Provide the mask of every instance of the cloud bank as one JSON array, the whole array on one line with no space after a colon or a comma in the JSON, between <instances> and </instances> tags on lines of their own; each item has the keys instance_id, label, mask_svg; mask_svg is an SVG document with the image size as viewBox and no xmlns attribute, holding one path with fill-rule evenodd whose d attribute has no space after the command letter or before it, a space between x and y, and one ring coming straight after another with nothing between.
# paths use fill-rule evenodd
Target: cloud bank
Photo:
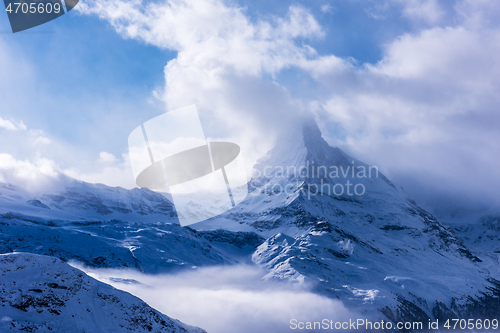
<instances>
[{"instance_id":1,"label":"cloud bank","mask_svg":"<svg viewBox=\"0 0 500 333\"><path fill-rule=\"evenodd\" d=\"M40 192L62 188L68 183L68 177L93 183L102 183L112 186L120 186L131 189L135 187L135 184L127 153L118 158L107 152L100 152L99 157L91 162L93 168L85 168L83 171L77 163L70 167L61 163L61 161L73 160L74 162L86 158L73 146L62 143L52 139L44 131L37 129L29 129L22 121L12 120L7 120L0 118L0 135L8 144L4 145L3 150L0 154L0 182L9 183L29 191Z\"/></svg>"},{"instance_id":2,"label":"cloud bank","mask_svg":"<svg viewBox=\"0 0 500 333\"><path fill-rule=\"evenodd\" d=\"M242 265L237 266L200 268L195 270L174 275L163 275L153 276L139 273L135 271L85 268L75 265L92 277L138 296L154 308L185 323L201 327L209 332L221 333L290 332L290 319L301 321L320 321L324 319L336 321L355 320L359 315L346 309L340 301L333 300L313 293L308 286L291 284L286 282L266 282L261 279L267 273L259 267Z\"/></svg>"}]
</instances>

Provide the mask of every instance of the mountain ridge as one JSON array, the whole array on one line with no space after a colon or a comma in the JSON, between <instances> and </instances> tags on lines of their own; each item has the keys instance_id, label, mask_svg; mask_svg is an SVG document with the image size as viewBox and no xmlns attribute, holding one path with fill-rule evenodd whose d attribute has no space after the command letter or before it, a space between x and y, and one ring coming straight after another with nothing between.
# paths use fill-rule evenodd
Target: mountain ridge
<instances>
[{"instance_id":1,"label":"mountain ridge","mask_svg":"<svg viewBox=\"0 0 500 333\"><path fill-rule=\"evenodd\" d=\"M82 272L55 258L26 253L14 253L10 254L0 254L0 302L2 310L0 329L4 332L37 332L41 331L70 332L131 332L195 333L207 333L202 329L189 326L158 312L136 297L91 278Z\"/></svg>"}]
</instances>

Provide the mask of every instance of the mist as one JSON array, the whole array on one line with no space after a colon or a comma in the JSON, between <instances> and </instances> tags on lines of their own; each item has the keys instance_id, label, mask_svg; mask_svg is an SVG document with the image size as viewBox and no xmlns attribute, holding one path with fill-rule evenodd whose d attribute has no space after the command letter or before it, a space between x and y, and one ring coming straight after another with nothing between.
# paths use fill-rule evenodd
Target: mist
<instances>
[{"instance_id":1,"label":"mist","mask_svg":"<svg viewBox=\"0 0 500 333\"><path fill-rule=\"evenodd\" d=\"M355 319L360 315L346 309L341 302L313 293L311 285L262 280L266 273L261 267L245 265L209 267L172 275L149 275L130 270L106 269L93 269L72 263L72 265L84 271L89 275L103 282L130 293L140 298L157 310L184 323L200 327L212 333L290 332L290 319L306 322L320 321L324 319L336 321Z\"/></svg>"}]
</instances>

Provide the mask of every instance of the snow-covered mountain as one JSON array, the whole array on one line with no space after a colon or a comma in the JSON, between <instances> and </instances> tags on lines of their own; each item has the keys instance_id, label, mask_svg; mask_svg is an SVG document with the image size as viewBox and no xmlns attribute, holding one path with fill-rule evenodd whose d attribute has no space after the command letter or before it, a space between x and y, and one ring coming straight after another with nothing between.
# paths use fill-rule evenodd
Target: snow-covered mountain
<instances>
[{"instance_id":1,"label":"snow-covered mountain","mask_svg":"<svg viewBox=\"0 0 500 333\"><path fill-rule=\"evenodd\" d=\"M481 215L483 216L467 219L465 223L464 220L456 222L451 219L446 220L458 236L463 240L464 244L480 257L492 276L500 277L500 215L494 214Z\"/></svg>"},{"instance_id":2,"label":"snow-covered mountain","mask_svg":"<svg viewBox=\"0 0 500 333\"><path fill-rule=\"evenodd\" d=\"M186 325L155 310L136 297L91 278L84 273L55 258L25 253L0 254L0 332L7 332L97 332L148 332L181 333L204 333L204 330Z\"/></svg>"},{"instance_id":3,"label":"snow-covered mountain","mask_svg":"<svg viewBox=\"0 0 500 333\"><path fill-rule=\"evenodd\" d=\"M119 219L123 221L170 221L174 223L178 221L172 202L164 195L145 188L128 190L118 187L111 187L101 184L92 184L63 177L61 184L53 189L42 193L31 193L23 189L8 183L0 183L0 213L15 212L21 212L26 215L39 217L45 219L53 219L79 221L106 220Z\"/></svg>"},{"instance_id":4,"label":"snow-covered mountain","mask_svg":"<svg viewBox=\"0 0 500 333\"><path fill-rule=\"evenodd\" d=\"M450 228L444 226L435 218L420 207L372 166L372 175L368 175L369 166L349 156L338 148L332 148L323 140L316 124L308 121L298 133L292 131L257 164L255 175L250 184L251 192L247 199L234 209L220 216L193 226L205 229L223 227L234 230L252 230L268 238L253 255L253 261L270 269L266 278L306 281L317 285L317 291L343 300L358 308L378 311L391 320L425 320L454 315L460 317L474 308L478 317L491 313L491 304L500 293L499 285L480 258L467 247ZM351 184L350 195L345 184ZM359 183L357 194L353 189Z\"/></svg>"},{"instance_id":5,"label":"snow-covered mountain","mask_svg":"<svg viewBox=\"0 0 500 333\"><path fill-rule=\"evenodd\" d=\"M430 319L455 318L484 318L500 315L500 284L498 280L498 259L482 250L481 235L486 232L490 248L498 239L495 221L486 222L478 235L468 229L448 228L410 199L373 166L367 165L328 145L314 122L306 122L286 134L270 152L259 161L249 185L249 195L242 203L221 215L188 227L179 227L171 202L163 195L144 189L127 190L73 181L61 190L34 195L7 184L0 188L0 252L22 251L54 256L66 260L76 260L95 267L132 267L149 273L164 272L207 265L229 265L241 262L253 262L267 269L266 279L286 280L314 285L318 293L341 300L347 305L375 318L426 322Z\"/></svg>"},{"instance_id":6,"label":"snow-covered mountain","mask_svg":"<svg viewBox=\"0 0 500 333\"><path fill-rule=\"evenodd\" d=\"M210 231L197 231L174 223L162 222L128 222L116 220L106 221L80 221L46 220L41 218L14 213L0 214L0 253L19 252L28 252L52 256L65 260L74 260L93 267L131 267L147 273L171 272L185 268L195 268L201 266L231 264L249 261L248 257L265 239L253 233L220 230Z\"/></svg>"}]
</instances>

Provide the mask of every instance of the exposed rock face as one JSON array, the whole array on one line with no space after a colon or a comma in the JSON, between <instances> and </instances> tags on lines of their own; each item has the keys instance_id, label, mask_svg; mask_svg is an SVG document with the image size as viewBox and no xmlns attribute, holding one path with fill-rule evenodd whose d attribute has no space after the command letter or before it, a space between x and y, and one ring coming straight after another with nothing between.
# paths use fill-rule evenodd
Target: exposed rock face
<instances>
[{"instance_id":1,"label":"exposed rock face","mask_svg":"<svg viewBox=\"0 0 500 333\"><path fill-rule=\"evenodd\" d=\"M93 279L82 272L55 258L25 253L0 254L0 332L133 332L204 333L204 330L186 325L155 310L136 297Z\"/></svg>"}]
</instances>

